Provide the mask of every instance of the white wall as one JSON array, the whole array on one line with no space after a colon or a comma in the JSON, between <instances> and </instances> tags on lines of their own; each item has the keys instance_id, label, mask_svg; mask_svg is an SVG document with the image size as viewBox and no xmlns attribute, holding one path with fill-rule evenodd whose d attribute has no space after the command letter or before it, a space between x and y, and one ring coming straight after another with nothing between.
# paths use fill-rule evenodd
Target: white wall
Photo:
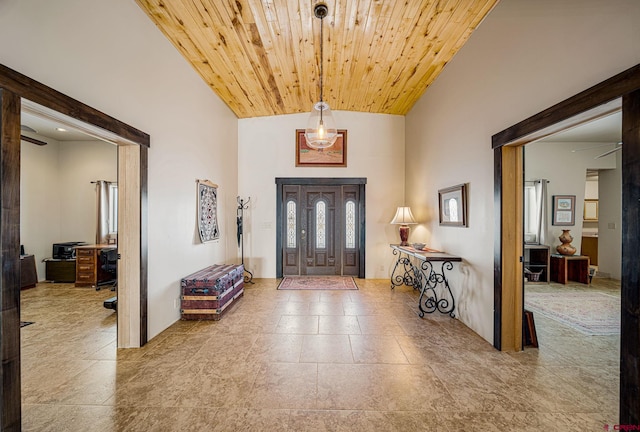
<instances>
[{"instance_id":1,"label":"white wall","mask_svg":"<svg viewBox=\"0 0 640 432\"><path fill-rule=\"evenodd\" d=\"M236 255L235 242L235 200L237 193L237 119L195 72L134 2L130 0L60 0L53 2L45 0L5 0L0 3L0 40L12 42L0 44L0 63L39 81L150 134L148 211L149 258L148 299L149 337L153 337L179 318L179 309L173 306L179 295L179 282L182 277L209 264L223 262ZM219 185L219 215L222 232L220 241L202 245L196 239L196 182L197 178L208 179Z\"/></svg>"},{"instance_id":2,"label":"white wall","mask_svg":"<svg viewBox=\"0 0 640 432\"><path fill-rule=\"evenodd\" d=\"M59 183L61 198L60 202L61 222L59 241L83 241L90 244L95 243L96 235L96 185L90 182L98 180L117 181L117 146L101 141L79 141L77 142L61 142L59 161Z\"/></svg>"},{"instance_id":3,"label":"white wall","mask_svg":"<svg viewBox=\"0 0 640 432\"><path fill-rule=\"evenodd\" d=\"M387 278L391 259L389 244L399 242L397 227L389 224L395 213L396 207L404 204L404 116L399 116L333 111L339 129L347 129L347 168L337 168L295 167L295 130L305 127L309 114L301 114L245 119L239 120L239 158L238 162L240 195L244 198L251 197L250 208L245 214L245 263L255 276L273 278L276 274L276 256L275 252L276 236L276 177L367 177L366 192L366 278Z\"/></svg>"},{"instance_id":4,"label":"white wall","mask_svg":"<svg viewBox=\"0 0 640 432\"><path fill-rule=\"evenodd\" d=\"M115 181L117 177L117 146L100 141L59 142L55 140L35 135L37 139L50 143L45 146L39 146L23 141L21 147L21 243L25 245L26 252L35 255L39 281L45 279L45 265L41 260L52 256L52 243L74 241L95 242L96 224L96 201L95 186L90 182L99 179Z\"/></svg>"},{"instance_id":5,"label":"white wall","mask_svg":"<svg viewBox=\"0 0 640 432\"><path fill-rule=\"evenodd\" d=\"M620 210L622 206L622 152L618 151L615 155L617 166L612 170L603 170L599 172L599 209L598 232L598 272L600 276L613 278L619 280L621 276L622 244L622 215Z\"/></svg>"},{"instance_id":6,"label":"white wall","mask_svg":"<svg viewBox=\"0 0 640 432\"><path fill-rule=\"evenodd\" d=\"M45 266L42 260L52 255L52 243L60 241L61 223L61 200L58 156L59 158L59 142L47 138L48 146L39 146L23 141L21 142L20 205L20 242L25 248L25 253L34 255L39 280L45 280ZM45 142L41 136L37 138Z\"/></svg>"},{"instance_id":7,"label":"white wall","mask_svg":"<svg viewBox=\"0 0 640 432\"><path fill-rule=\"evenodd\" d=\"M491 136L512 125L640 62L640 45L629 42L640 40L640 2L633 0L615 0L604 2L597 0L504 0L495 7L408 115L406 119L406 197L417 213L430 217L425 230L431 245L464 257L467 267L451 282L459 300L459 318L488 341L493 341L493 257L494 247L493 152L491 148ZM437 222L437 189L465 182L470 182L469 212L470 228L440 227Z\"/></svg>"},{"instance_id":8,"label":"white wall","mask_svg":"<svg viewBox=\"0 0 640 432\"><path fill-rule=\"evenodd\" d=\"M558 238L564 229L569 229L573 239L572 244L580 254L583 229L583 214L586 184L586 169L615 169L615 156L611 155L598 159L594 158L607 150L602 148L587 149L598 145L598 143L590 142L583 143L573 142L536 142L525 146L525 181L541 179L549 180L548 186L547 219L549 223L547 233L547 243L551 248L551 253L556 253L556 247L561 244ZM570 226L553 226L553 195L575 195L575 224ZM577 149L586 149L583 151L572 152ZM619 214L622 208L617 208Z\"/></svg>"}]
</instances>

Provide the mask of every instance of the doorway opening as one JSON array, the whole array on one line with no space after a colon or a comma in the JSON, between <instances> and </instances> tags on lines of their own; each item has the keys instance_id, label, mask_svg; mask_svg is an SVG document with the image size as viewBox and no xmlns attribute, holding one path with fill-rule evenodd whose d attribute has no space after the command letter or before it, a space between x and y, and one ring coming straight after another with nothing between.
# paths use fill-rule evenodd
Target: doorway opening
<instances>
[{"instance_id":1,"label":"doorway opening","mask_svg":"<svg viewBox=\"0 0 640 432\"><path fill-rule=\"evenodd\" d=\"M523 158L522 145L588 120L600 117L621 108L622 112L622 183L622 242L620 368L620 424L637 424L640 420L639 400L640 386L640 376L637 372L637 363L640 356L640 334L638 330L640 322L640 299L637 294L638 284L638 269L640 262L640 227L638 223L640 211L640 114L640 64L631 68L493 136L492 145L494 153L495 241L494 268L494 346L499 350L516 351L522 350L522 327L523 301L522 297L523 247L524 241L522 222Z\"/></svg>"},{"instance_id":2,"label":"doorway opening","mask_svg":"<svg viewBox=\"0 0 640 432\"><path fill-rule=\"evenodd\" d=\"M2 353L2 390L3 394L0 424L3 429L19 429L21 422L20 337L20 150L21 143L20 131L22 103L27 104L41 115L89 132L118 145L119 214L120 236L118 247L122 258L118 264L119 280L127 286L119 299L118 347L139 347L147 343L147 154L150 141L149 135L51 88L0 64L0 172L2 176L0 218L0 243L2 247L0 259L3 270L0 285L0 299L3 305L0 317L0 346Z\"/></svg>"},{"instance_id":3,"label":"doorway opening","mask_svg":"<svg viewBox=\"0 0 640 432\"><path fill-rule=\"evenodd\" d=\"M601 391L609 395L596 403L614 413L618 408L618 381L616 376L619 365L620 320L621 216L621 167L616 152L602 156L621 141L621 112L617 111L602 117L557 133L523 146L524 202L524 224L523 297L525 318L523 322L523 355L541 358L552 358L559 363L572 364L584 375L584 370L594 370L593 379L602 379ZM606 206L602 229L598 230L597 216L587 211L589 203L596 202L600 196ZM599 239L604 250L601 271L597 272ZM602 172L602 184L598 187L598 172ZM613 223L613 229L606 229L607 222Z\"/></svg>"}]
</instances>

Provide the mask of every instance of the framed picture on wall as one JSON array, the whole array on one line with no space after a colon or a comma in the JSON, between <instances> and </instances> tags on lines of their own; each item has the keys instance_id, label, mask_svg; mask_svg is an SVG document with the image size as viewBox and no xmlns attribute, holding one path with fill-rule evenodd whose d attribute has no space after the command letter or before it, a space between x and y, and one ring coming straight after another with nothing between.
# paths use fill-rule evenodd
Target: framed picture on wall
<instances>
[{"instance_id":1,"label":"framed picture on wall","mask_svg":"<svg viewBox=\"0 0 640 432\"><path fill-rule=\"evenodd\" d=\"M296 167L347 167L347 130L339 129L336 141L332 146L324 149L314 149L308 146L304 135L305 129L296 129Z\"/></svg>"},{"instance_id":2,"label":"framed picture on wall","mask_svg":"<svg viewBox=\"0 0 640 432\"><path fill-rule=\"evenodd\" d=\"M553 195L553 202L552 225L557 226L571 226L575 225L575 202L576 198L575 195Z\"/></svg>"},{"instance_id":3,"label":"framed picture on wall","mask_svg":"<svg viewBox=\"0 0 640 432\"><path fill-rule=\"evenodd\" d=\"M468 226L467 215L467 188L466 184L461 184L444 189L438 190L439 202L439 224L442 226L455 226L466 227Z\"/></svg>"},{"instance_id":4,"label":"framed picture on wall","mask_svg":"<svg viewBox=\"0 0 640 432\"><path fill-rule=\"evenodd\" d=\"M598 220L598 199L584 199L584 210L583 219L584 221L597 222Z\"/></svg>"}]
</instances>

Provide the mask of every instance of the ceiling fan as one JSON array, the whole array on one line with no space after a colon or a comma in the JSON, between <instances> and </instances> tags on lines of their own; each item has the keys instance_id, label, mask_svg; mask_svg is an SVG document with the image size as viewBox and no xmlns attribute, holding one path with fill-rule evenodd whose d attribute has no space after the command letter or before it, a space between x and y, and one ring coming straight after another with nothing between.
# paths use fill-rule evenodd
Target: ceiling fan
<instances>
[{"instance_id":1,"label":"ceiling fan","mask_svg":"<svg viewBox=\"0 0 640 432\"><path fill-rule=\"evenodd\" d=\"M601 154L595 157L594 159L598 159L613 153L618 151L622 149L622 142L618 142L617 144L616 142L616 147Z\"/></svg>"},{"instance_id":2,"label":"ceiling fan","mask_svg":"<svg viewBox=\"0 0 640 432\"><path fill-rule=\"evenodd\" d=\"M22 140L38 145L42 146L47 145L47 142L36 139L25 135L21 134L21 140ZM21 125L21 131L25 131L33 133L37 133L38 132L34 129L26 125Z\"/></svg>"}]
</instances>

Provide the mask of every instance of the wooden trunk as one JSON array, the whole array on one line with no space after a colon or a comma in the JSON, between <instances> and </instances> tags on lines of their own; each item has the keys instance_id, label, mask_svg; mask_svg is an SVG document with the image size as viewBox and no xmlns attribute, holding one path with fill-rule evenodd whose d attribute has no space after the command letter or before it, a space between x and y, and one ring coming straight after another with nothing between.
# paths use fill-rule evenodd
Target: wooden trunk
<instances>
[{"instance_id":1,"label":"wooden trunk","mask_svg":"<svg viewBox=\"0 0 640 432\"><path fill-rule=\"evenodd\" d=\"M233 265L223 264L221 265L213 265L185 277L181 281L181 314L183 320L219 320L224 312L238 299L244 295L244 267L240 265Z\"/></svg>"}]
</instances>

